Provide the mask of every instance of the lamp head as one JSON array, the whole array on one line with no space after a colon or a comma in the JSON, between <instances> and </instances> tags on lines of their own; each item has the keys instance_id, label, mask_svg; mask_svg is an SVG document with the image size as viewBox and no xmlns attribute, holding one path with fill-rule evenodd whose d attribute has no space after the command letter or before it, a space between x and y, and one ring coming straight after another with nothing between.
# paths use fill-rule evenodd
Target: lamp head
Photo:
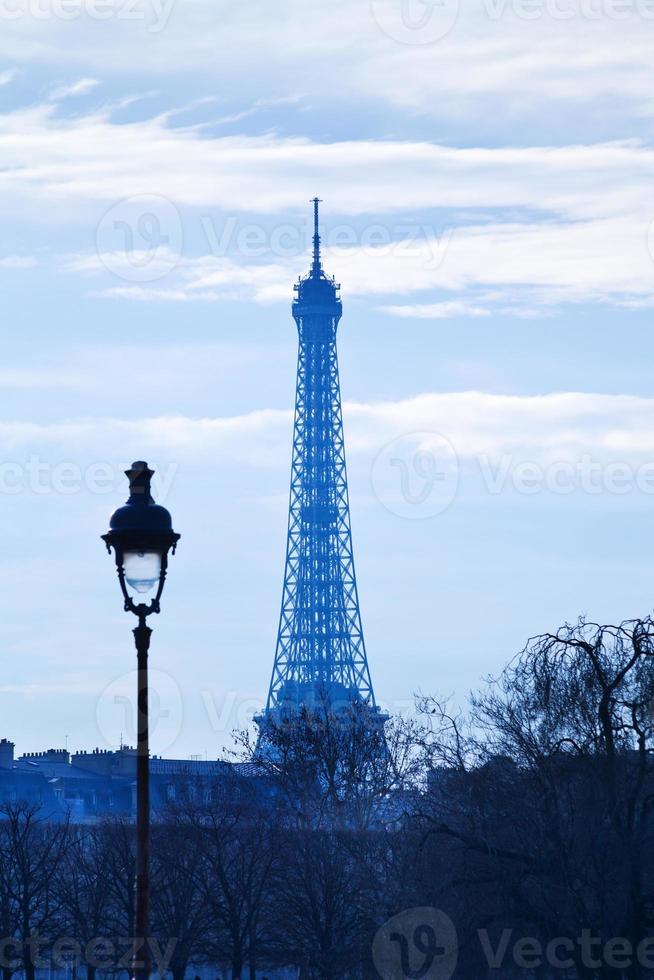
<instances>
[{"instance_id":1,"label":"lamp head","mask_svg":"<svg viewBox=\"0 0 654 980\"><path fill-rule=\"evenodd\" d=\"M138 607L142 611L148 607L135 606L130 590L138 597L157 589L148 612L157 612L166 574L168 552L175 552L180 536L173 531L171 515L167 509L154 502L151 491L151 480L154 473L145 461L136 461L126 473L130 486L130 494L126 503L115 511L110 520L110 530L102 536L109 551L114 550L119 579L125 600L125 608L134 612Z\"/></svg>"}]
</instances>

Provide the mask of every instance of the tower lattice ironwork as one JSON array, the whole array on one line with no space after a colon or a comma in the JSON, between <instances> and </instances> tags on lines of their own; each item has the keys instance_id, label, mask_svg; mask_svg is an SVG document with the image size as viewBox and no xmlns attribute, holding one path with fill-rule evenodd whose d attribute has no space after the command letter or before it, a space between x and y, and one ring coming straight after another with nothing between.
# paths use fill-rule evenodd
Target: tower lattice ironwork
<instances>
[{"instance_id":1,"label":"tower lattice ironwork","mask_svg":"<svg viewBox=\"0 0 654 980\"><path fill-rule=\"evenodd\" d=\"M312 270L296 284L293 314L299 333L299 346L287 552L278 639L267 708L260 722L276 710L328 704L332 710L354 702L366 704L381 718L376 704L368 665L358 597L352 541L337 350L337 332L342 313L339 286L322 271L318 200L313 201L315 226Z\"/></svg>"}]
</instances>

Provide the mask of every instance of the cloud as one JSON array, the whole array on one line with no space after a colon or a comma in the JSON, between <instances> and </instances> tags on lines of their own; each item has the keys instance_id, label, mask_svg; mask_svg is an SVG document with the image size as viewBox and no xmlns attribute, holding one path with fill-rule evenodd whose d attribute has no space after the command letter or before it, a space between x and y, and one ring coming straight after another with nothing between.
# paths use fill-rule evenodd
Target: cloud
<instances>
[{"instance_id":1,"label":"cloud","mask_svg":"<svg viewBox=\"0 0 654 980\"><path fill-rule=\"evenodd\" d=\"M429 435L448 438L462 459L485 455L496 459L507 453L542 462L576 459L590 452L605 461L649 462L654 456L654 399L633 396L569 392L535 396L501 395L473 391L441 394L427 393L403 400L368 403L347 402L344 407L349 455L368 459L392 440L415 436L417 441L429 444ZM173 416L127 420L114 418L41 423L22 422L0 423L0 441L11 451L40 449L51 454L75 451L75 458L96 459L98 445L109 458L122 458L128 445L139 445L148 453L175 460L223 467L233 462L258 467L287 466L291 411L263 409L232 417L197 418Z\"/></svg>"},{"instance_id":2,"label":"cloud","mask_svg":"<svg viewBox=\"0 0 654 980\"><path fill-rule=\"evenodd\" d=\"M505 299L504 293L486 295L485 301L488 305L481 305L473 300L452 300L435 303L394 305L383 306L379 309L388 315L404 319L435 320L458 318L478 318L498 315L526 319L542 318L549 315L545 295L541 294L541 306L532 300L532 306L523 303L512 306L503 305L499 301ZM520 299L516 293L515 300ZM562 300L560 293L557 299Z\"/></svg>"},{"instance_id":3,"label":"cloud","mask_svg":"<svg viewBox=\"0 0 654 980\"><path fill-rule=\"evenodd\" d=\"M323 143L304 138L284 138L276 136L209 136L193 126L168 126L165 116L119 124L112 120L110 108L72 118L59 116L54 105L43 104L0 114L0 143L4 164L0 192L2 198L18 195L35 205L56 201L81 206L113 204L136 195L158 195L179 208L222 208L226 214L305 215L305 202L318 185L329 203L330 213L337 216L400 215L396 224L419 225L428 210L455 212L468 208L488 215L497 209L529 209L540 214L582 220L641 211L653 215L649 180L654 160L654 150L635 141L552 147L450 147L427 142L392 140L345 140Z\"/></svg>"},{"instance_id":4,"label":"cloud","mask_svg":"<svg viewBox=\"0 0 654 980\"><path fill-rule=\"evenodd\" d=\"M142 302L187 302L192 299L212 302L219 301L221 297L218 293L201 293L193 296L181 289L153 288L138 286L117 286L98 291L94 294L100 297L121 299Z\"/></svg>"},{"instance_id":5,"label":"cloud","mask_svg":"<svg viewBox=\"0 0 654 980\"><path fill-rule=\"evenodd\" d=\"M11 411L6 409L5 418L21 418L23 410L30 421L51 418L56 404L58 415L65 418L81 410L79 406L100 405L106 415L119 414L124 406L123 392L139 392L140 405L165 406L172 392L176 403L185 406L187 412L213 403L217 389L226 401L237 396L240 405L247 396L243 385L247 380L265 373L275 374L293 364L293 347L288 345L271 346L259 343L254 336L244 334L237 340L216 340L212 342L150 343L131 342L117 346L94 342L86 346L60 339L56 352L36 346L29 366L24 365L24 357L13 355L0 371L0 388L15 392ZM267 400L263 390L259 387L258 404ZM20 391L35 395L29 398L20 398ZM118 389L114 382L116 378L122 379ZM52 389L57 389L55 401L51 396ZM144 373L143 363L149 366Z\"/></svg>"},{"instance_id":6,"label":"cloud","mask_svg":"<svg viewBox=\"0 0 654 980\"><path fill-rule=\"evenodd\" d=\"M0 388L13 389L39 389L62 388L75 388L83 386L80 378L61 370L44 371L25 369L6 369L0 369Z\"/></svg>"},{"instance_id":7,"label":"cloud","mask_svg":"<svg viewBox=\"0 0 654 980\"><path fill-rule=\"evenodd\" d=\"M427 290L464 292L485 287L501 290L499 303L493 302L493 311L521 316L565 302L602 302L622 306L638 300L649 300L654 291L654 252L648 242L649 212L613 215L585 220L547 220L522 224L511 222L459 227L453 230L446 248L434 264L433 259L438 242L434 239L421 242L410 256L391 250L352 249L334 253L334 270L338 276L347 276L348 288L355 292L399 295ZM483 315L470 296L451 307L439 303L412 310L418 316L457 315L461 302L478 315ZM395 303L391 311L397 316L401 309Z\"/></svg>"},{"instance_id":8,"label":"cloud","mask_svg":"<svg viewBox=\"0 0 654 980\"><path fill-rule=\"evenodd\" d=\"M559 104L570 119L583 119L582 112L595 103L602 104L609 115L615 110L608 100L617 100L626 112L651 114L652 102L646 80L650 34L654 25L648 5L635 2L624 4L625 16L611 16L611 3L588 4L581 0L550 2L475 0L461 4L461 17L448 35L435 44L381 44L368 49L368 57L360 60L358 78L368 91L376 84L379 97L394 105L454 120L457 115L480 117L492 106L494 125L501 127L524 117L543 104ZM385 0L386 8L397 7L393 0ZM539 126L546 126L549 122L541 116ZM375 0L378 8L384 0Z\"/></svg>"},{"instance_id":9,"label":"cloud","mask_svg":"<svg viewBox=\"0 0 654 980\"><path fill-rule=\"evenodd\" d=\"M0 115L0 152L6 165L0 176L0 201L6 214L14 210L39 222L63 219L98 239L98 253L68 257L63 267L74 272L111 274L112 280L94 286L94 292L125 299L162 302L217 301L232 298L268 301L287 299L289 282L307 267L306 203L318 186L329 201L329 220L325 230L327 268L343 281L349 295L400 296L422 293L419 305L438 317L447 313L444 302L463 304L467 310L498 309L475 301L474 289L509 290L508 315L521 315L562 302L603 302L631 309L649 303L654 293L654 204L650 195L654 149L637 141L551 147L453 147L418 141L356 140L327 143L275 136L211 136L194 126L171 126L166 114L119 125L108 108L70 118L61 116L49 103ZM530 290L527 304L517 292ZM399 316L399 303L388 303Z\"/></svg>"},{"instance_id":10,"label":"cloud","mask_svg":"<svg viewBox=\"0 0 654 980\"><path fill-rule=\"evenodd\" d=\"M602 303L627 309L648 308L654 296L654 247L648 244L648 216L642 213L582 220L550 220L521 224L512 222L453 227L446 239L433 237L426 225L408 249L401 240L385 245L325 249L324 265L343 285L345 296L379 297L436 294L434 299L406 304L388 303L381 308L391 316L434 320L460 316L482 317L494 314L525 318L550 315L553 308L564 303ZM219 302L228 299L261 302L289 301L290 283L307 270L308 257L304 245L297 255L265 261L234 250L231 256L205 254L171 259L164 251L152 255L151 269L162 269L146 287L130 281L147 259L139 253L115 253L75 257L66 264L67 270L106 275L107 269L124 282L101 288L101 295L146 301ZM394 229L392 217L387 228Z\"/></svg>"},{"instance_id":11,"label":"cloud","mask_svg":"<svg viewBox=\"0 0 654 980\"><path fill-rule=\"evenodd\" d=\"M288 300L291 282L296 278L295 263L269 263L241 261L226 257L206 255L172 261L164 252L154 258L151 267L165 270L175 265L169 274L162 273L152 286L130 284L134 266L138 267L147 261L147 256L133 253L126 256L125 252L73 257L64 262L64 268L72 272L101 273L110 270L117 278L125 280L126 285L114 285L98 291L98 295L147 302L218 302L230 299L253 300L257 302Z\"/></svg>"},{"instance_id":12,"label":"cloud","mask_svg":"<svg viewBox=\"0 0 654 980\"><path fill-rule=\"evenodd\" d=\"M36 267L38 263L37 259L31 256L5 256L0 258L0 269L9 269L13 270L22 269L30 269Z\"/></svg>"},{"instance_id":13,"label":"cloud","mask_svg":"<svg viewBox=\"0 0 654 980\"><path fill-rule=\"evenodd\" d=\"M532 122L537 106L539 125L556 128L567 123L570 133L589 118L588 107L602 100L618 121L630 110L634 116L651 114L651 12L646 2L616 4L575 0L552 2L466 0L450 29L430 43L433 22L426 23L424 37L417 31L396 33L398 2L386 0L354 4L349 0L289 0L273 7L260 0L241 6L222 0L195 0L166 11L158 0L113 1L104 24L93 23L92 5L79 4L80 14L63 22L56 17L20 18L3 24L0 53L12 58L123 76L125 63L139 64L148 76L177 77L183 72L205 73L212 83L227 82L251 103L260 95L264 73L266 90L275 98L297 90L297 78L310 98L348 103L373 101L450 120L475 118L485 125L490 117L495 130L519 118ZM550 112L554 103L562 111Z\"/></svg>"},{"instance_id":14,"label":"cloud","mask_svg":"<svg viewBox=\"0 0 654 980\"><path fill-rule=\"evenodd\" d=\"M408 434L433 432L450 440L460 456L469 457L486 454L497 458L505 453L521 454L543 461L560 460L593 452L606 459L622 454L634 459L648 459L654 452L654 399L629 396L569 392L535 396L499 395L473 391L441 394L429 393L401 401L372 404L350 404L346 410L352 451L369 451L381 442Z\"/></svg>"},{"instance_id":15,"label":"cloud","mask_svg":"<svg viewBox=\"0 0 654 980\"><path fill-rule=\"evenodd\" d=\"M9 84L15 80L19 73L16 69L10 69L6 70L0 71L0 87L2 87Z\"/></svg>"},{"instance_id":16,"label":"cloud","mask_svg":"<svg viewBox=\"0 0 654 980\"><path fill-rule=\"evenodd\" d=\"M60 101L67 98L84 95L89 93L99 85L99 81L92 78L84 78L72 84L57 87L50 92L49 101L54 102Z\"/></svg>"},{"instance_id":17,"label":"cloud","mask_svg":"<svg viewBox=\"0 0 654 980\"><path fill-rule=\"evenodd\" d=\"M386 306L381 309L392 316L403 318L430 319L447 319L457 317L483 317L491 315L490 309L459 300L430 304L418 304L398 306Z\"/></svg>"}]
</instances>

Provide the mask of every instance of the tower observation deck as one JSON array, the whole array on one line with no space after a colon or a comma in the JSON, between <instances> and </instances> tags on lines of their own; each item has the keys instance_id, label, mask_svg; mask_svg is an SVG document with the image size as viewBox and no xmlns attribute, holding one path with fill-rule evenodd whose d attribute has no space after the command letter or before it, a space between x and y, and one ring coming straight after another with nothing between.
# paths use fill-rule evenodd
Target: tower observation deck
<instances>
[{"instance_id":1,"label":"tower observation deck","mask_svg":"<svg viewBox=\"0 0 654 980\"><path fill-rule=\"evenodd\" d=\"M310 272L296 284L292 313L299 333L299 344L287 550L281 612L274 664L266 711L258 718L260 726L271 715L305 706L310 709L324 706L335 712L354 703L365 704L378 719L385 719L375 704L360 614L352 540L337 351L337 332L343 311L337 283L322 270L318 198L313 201L314 213L313 261Z\"/></svg>"}]
</instances>

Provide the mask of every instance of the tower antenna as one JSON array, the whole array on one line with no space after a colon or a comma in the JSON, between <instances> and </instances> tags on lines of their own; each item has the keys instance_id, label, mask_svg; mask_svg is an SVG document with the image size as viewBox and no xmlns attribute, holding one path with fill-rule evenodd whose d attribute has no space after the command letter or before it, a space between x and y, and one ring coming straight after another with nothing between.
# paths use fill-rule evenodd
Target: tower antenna
<instances>
[{"instance_id":1,"label":"tower antenna","mask_svg":"<svg viewBox=\"0 0 654 980\"><path fill-rule=\"evenodd\" d=\"M319 230L319 204L323 202L316 196L312 201L314 208L314 226L313 249L313 259L312 276L319 277L321 273L321 259L320 250L321 240Z\"/></svg>"}]
</instances>

